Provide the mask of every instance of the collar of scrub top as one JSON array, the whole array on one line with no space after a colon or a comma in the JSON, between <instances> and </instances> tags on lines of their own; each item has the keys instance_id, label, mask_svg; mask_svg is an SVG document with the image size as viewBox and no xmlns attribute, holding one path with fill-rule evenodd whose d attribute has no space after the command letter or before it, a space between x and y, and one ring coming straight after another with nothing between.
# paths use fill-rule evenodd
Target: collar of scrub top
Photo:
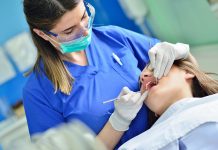
<instances>
[{"instance_id":1,"label":"collar of scrub top","mask_svg":"<svg viewBox=\"0 0 218 150\"><path fill-rule=\"evenodd\" d=\"M81 66L71 62L65 61L64 62L64 63L67 67L68 68L71 70L73 70L73 72L71 72L72 76L76 78L79 78L80 76L89 75L96 75L99 71L98 67L91 65ZM87 52L89 49L86 50L86 51Z\"/></svg>"},{"instance_id":2,"label":"collar of scrub top","mask_svg":"<svg viewBox=\"0 0 218 150\"><path fill-rule=\"evenodd\" d=\"M91 75L96 75L99 71L98 67L97 67L93 65L81 66L71 62L63 60L64 63L67 68L69 68L69 70L74 70L71 73L74 78L79 78L80 76L84 76L84 74ZM45 74L46 74L44 70L45 70L44 65L42 59L40 61L40 70ZM89 48L88 49L87 47L86 52L89 56ZM90 60L89 57L88 55L88 60Z\"/></svg>"}]
</instances>

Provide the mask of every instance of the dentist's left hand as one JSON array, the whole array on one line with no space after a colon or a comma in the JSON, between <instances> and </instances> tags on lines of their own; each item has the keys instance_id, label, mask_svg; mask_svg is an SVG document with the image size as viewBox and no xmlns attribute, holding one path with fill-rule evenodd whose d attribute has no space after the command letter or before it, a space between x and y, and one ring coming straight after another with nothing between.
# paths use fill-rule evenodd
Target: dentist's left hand
<instances>
[{"instance_id":1,"label":"dentist's left hand","mask_svg":"<svg viewBox=\"0 0 218 150\"><path fill-rule=\"evenodd\" d=\"M154 76L159 79L163 76L166 76L168 73L173 64L174 60L182 59L186 59L189 55L189 45L181 43L174 44L166 42L160 42L162 43L157 43L155 46L150 49L148 53L149 55L151 65L154 70Z\"/></svg>"},{"instance_id":2,"label":"dentist's left hand","mask_svg":"<svg viewBox=\"0 0 218 150\"><path fill-rule=\"evenodd\" d=\"M129 129L129 126L131 122L136 116L142 106L144 101L147 96L147 92L144 92L142 95L139 93L131 91L128 87L124 87L118 97L118 98L119 99L114 102L115 108L114 112L112 114L109 119L109 121L113 128L118 131L125 131Z\"/></svg>"}]
</instances>

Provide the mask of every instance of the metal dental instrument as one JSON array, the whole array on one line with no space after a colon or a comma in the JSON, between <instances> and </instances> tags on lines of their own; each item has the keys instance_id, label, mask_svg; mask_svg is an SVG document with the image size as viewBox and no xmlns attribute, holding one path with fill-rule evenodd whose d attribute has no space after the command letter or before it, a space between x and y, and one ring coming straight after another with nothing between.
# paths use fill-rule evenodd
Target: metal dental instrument
<instances>
[{"instance_id":1,"label":"metal dental instrument","mask_svg":"<svg viewBox=\"0 0 218 150\"><path fill-rule=\"evenodd\" d=\"M118 100L118 98L113 98L115 99L111 99L103 102L103 104L104 104L115 101L116 100Z\"/></svg>"},{"instance_id":2,"label":"metal dental instrument","mask_svg":"<svg viewBox=\"0 0 218 150\"><path fill-rule=\"evenodd\" d=\"M151 82L150 80L146 85L145 90L148 90L148 86Z\"/></svg>"},{"instance_id":3,"label":"metal dental instrument","mask_svg":"<svg viewBox=\"0 0 218 150\"><path fill-rule=\"evenodd\" d=\"M115 100L119 100L119 98L116 98L112 99L102 102L104 104L115 101ZM134 92L137 93L141 93L139 90L138 92Z\"/></svg>"},{"instance_id":4,"label":"metal dental instrument","mask_svg":"<svg viewBox=\"0 0 218 150\"><path fill-rule=\"evenodd\" d=\"M158 78L155 78L155 84L158 84Z\"/></svg>"}]
</instances>

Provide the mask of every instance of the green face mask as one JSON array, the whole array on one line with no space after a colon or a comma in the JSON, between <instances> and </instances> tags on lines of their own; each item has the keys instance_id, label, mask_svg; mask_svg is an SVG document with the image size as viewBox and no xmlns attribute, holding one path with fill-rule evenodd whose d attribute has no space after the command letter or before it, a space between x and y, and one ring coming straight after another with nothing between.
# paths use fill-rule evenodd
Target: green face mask
<instances>
[{"instance_id":1,"label":"green face mask","mask_svg":"<svg viewBox=\"0 0 218 150\"><path fill-rule=\"evenodd\" d=\"M60 43L61 52L64 53L68 53L75 52L83 50L85 50L91 42L91 39L92 29L90 28L87 36L80 37L79 39L74 40L67 42Z\"/></svg>"}]
</instances>

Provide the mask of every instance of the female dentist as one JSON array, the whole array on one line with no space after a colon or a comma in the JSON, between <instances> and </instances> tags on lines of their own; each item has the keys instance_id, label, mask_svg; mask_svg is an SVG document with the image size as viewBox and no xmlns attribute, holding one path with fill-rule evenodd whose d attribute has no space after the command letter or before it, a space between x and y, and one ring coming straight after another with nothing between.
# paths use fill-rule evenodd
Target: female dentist
<instances>
[{"instance_id":1,"label":"female dentist","mask_svg":"<svg viewBox=\"0 0 218 150\"><path fill-rule=\"evenodd\" d=\"M143 132L148 126L147 121L147 108L140 109L142 105L142 100L137 101L141 95L142 99L146 96L136 92L139 91L138 80L141 71L150 59L155 71L155 77L159 78L167 74L175 59L187 58L189 51L189 46L181 43L174 44L166 43L159 43L160 41L119 27L113 26L92 27L93 20L95 15L95 9L89 4L81 0L24 0L24 11L35 46L37 47L38 55L36 62L23 91L24 104L30 135L44 131L61 123L68 122L73 119L79 119L92 129L105 144L109 149L113 149L116 145L118 146L133 137ZM123 100L115 106L115 112L113 103L102 103L105 101L119 96ZM124 88L120 94L120 90L126 85L130 90ZM125 101L125 96L131 97L129 101Z\"/></svg>"}]
</instances>

